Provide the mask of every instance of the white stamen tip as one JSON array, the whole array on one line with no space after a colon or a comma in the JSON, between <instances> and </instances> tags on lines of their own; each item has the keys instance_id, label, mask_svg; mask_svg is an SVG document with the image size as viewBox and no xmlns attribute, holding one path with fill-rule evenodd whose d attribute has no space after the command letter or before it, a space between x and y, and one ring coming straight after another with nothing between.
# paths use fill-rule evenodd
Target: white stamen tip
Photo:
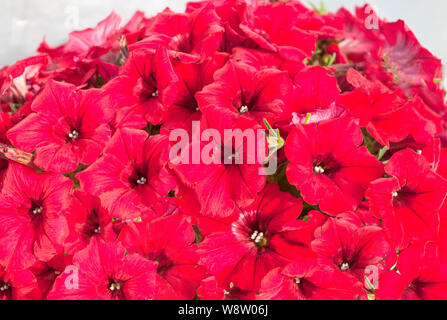
<instances>
[{"instance_id":1,"label":"white stamen tip","mask_svg":"<svg viewBox=\"0 0 447 320\"><path fill-rule=\"evenodd\" d=\"M299 278L297 278L294 280L295 284L301 284L301 279Z\"/></svg>"},{"instance_id":2,"label":"white stamen tip","mask_svg":"<svg viewBox=\"0 0 447 320\"><path fill-rule=\"evenodd\" d=\"M74 140L75 139L79 138L80 134L78 131L74 130L72 132L68 134L68 136L69 138Z\"/></svg>"},{"instance_id":3,"label":"white stamen tip","mask_svg":"<svg viewBox=\"0 0 447 320\"><path fill-rule=\"evenodd\" d=\"M140 178L138 181L137 179L137 184L141 185L145 185L147 183L147 179L144 177Z\"/></svg>"},{"instance_id":4,"label":"white stamen tip","mask_svg":"<svg viewBox=\"0 0 447 320\"><path fill-rule=\"evenodd\" d=\"M109 288L112 291L117 291L121 290L121 284L117 283L112 283Z\"/></svg>"},{"instance_id":5,"label":"white stamen tip","mask_svg":"<svg viewBox=\"0 0 447 320\"><path fill-rule=\"evenodd\" d=\"M254 241L258 236L259 232L257 231L256 231L251 235L251 239Z\"/></svg>"},{"instance_id":6,"label":"white stamen tip","mask_svg":"<svg viewBox=\"0 0 447 320\"><path fill-rule=\"evenodd\" d=\"M152 97L158 97L159 95L159 93L157 89L156 91L152 93Z\"/></svg>"},{"instance_id":7,"label":"white stamen tip","mask_svg":"<svg viewBox=\"0 0 447 320\"><path fill-rule=\"evenodd\" d=\"M36 215L41 214L43 210L43 208L41 207L37 207L39 208L35 208L33 211L33 214Z\"/></svg>"},{"instance_id":8,"label":"white stamen tip","mask_svg":"<svg viewBox=\"0 0 447 320\"><path fill-rule=\"evenodd\" d=\"M250 237L252 241L256 244L261 244L264 240L265 234L263 232L255 231Z\"/></svg>"},{"instance_id":9,"label":"white stamen tip","mask_svg":"<svg viewBox=\"0 0 447 320\"><path fill-rule=\"evenodd\" d=\"M9 289L10 289L10 285L5 283L4 285L0 287L0 292L3 292Z\"/></svg>"},{"instance_id":10,"label":"white stamen tip","mask_svg":"<svg viewBox=\"0 0 447 320\"><path fill-rule=\"evenodd\" d=\"M241 114L245 113L249 111L249 109L247 105L243 105L242 107L241 105L240 112Z\"/></svg>"},{"instance_id":11,"label":"white stamen tip","mask_svg":"<svg viewBox=\"0 0 447 320\"><path fill-rule=\"evenodd\" d=\"M392 194L392 198L393 196L394 198L398 196L398 192L396 191L395 190Z\"/></svg>"},{"instance_id":12,"label":"white stamen tip","mask_svg":"<svg viewBox=\"0 0 447 320\"><path fill-rule=\"evenodd\" d=\"M324 174L325 172L325 170L320 166L315 166L314 171L315 173L320 174Z\"/></svg>"},{"instance_id":13,"label":"white stamen tip","mask_svg":"<svg viewBox=\"0 0 447 320\"><path fill-rule=\"evenodd\" d=\"M101 227L99 227L94 230L94 231L96 234L100 234L101 232Z\"/></svg>"},{"instance_id":14,"label":"white stamen tip","mask_svg":"<svg viewBox=\"0 0 447 320\"><path fill-rule=\"evenodd\" d=\"M340 266L341 271L345 271L349 270L350 267L348 263L343 263L341 267Z\"/></svg>"}]
</instances>

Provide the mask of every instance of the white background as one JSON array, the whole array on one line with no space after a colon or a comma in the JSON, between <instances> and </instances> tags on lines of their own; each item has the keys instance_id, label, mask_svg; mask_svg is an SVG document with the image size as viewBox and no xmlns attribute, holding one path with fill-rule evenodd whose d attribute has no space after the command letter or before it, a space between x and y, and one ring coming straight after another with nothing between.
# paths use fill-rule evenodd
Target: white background
<instances>
[{"instance_id":1,"label":"white background","mask_svg":"<svg viewBox=\"0 0 447 320\"><path fill-rule=\"evenodd\" d=\"M17 60L33 54L44 36L51 45L58 45L67 39L67 34L75 28L82 29L95 26L100 20L104 18L113 10L120 14L125 20L129 19L135 10L139 9L145 11L147 16L153 15L168 6L175 11L183 11L187 0L1 0L0 9L0 66L12 63ZM447 62L447 0L370 0L369 2L375 7L380 16L392 21L400 18L404 19L423 44L435 54ZM336 10L343 5L352 10L356 4L360 5L365 3L361 0L325 0L326 7L331 10ZM78 19L69 19L78 11ZM320 0L312 0L318 4ZM311 1L304 0L305 4Z\"/></svg>"}]
</instances>

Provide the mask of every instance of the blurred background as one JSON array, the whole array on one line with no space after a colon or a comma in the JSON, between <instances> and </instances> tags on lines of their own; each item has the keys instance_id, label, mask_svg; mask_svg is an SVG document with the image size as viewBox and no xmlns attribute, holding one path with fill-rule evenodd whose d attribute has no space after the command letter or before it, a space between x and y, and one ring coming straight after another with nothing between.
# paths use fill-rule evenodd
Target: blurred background
<instances>
[{"instance_id":1,"label":"blurred background","mask_svg":"<svg viewBox=\"0 0 447 320\"><path fill-rule=\"evenodd\" d=\"M114 9L126 22L137 9L145 11L147 16L153 15L168 6L175 11L183 11L188 0L46 0L1 0L0 21L1 21L0 34L2 41L0 48L0 66L12 63L33 54L45 35L49 44L53 46L58 45L66 41L69 32L94 26ZM369 2L376 10L381 17L391 21L403 18L419 39L421 43L444 61L447 61L447 0L370 0ZM325 0L327 10L337 10L341 5L353 10L355 5L362 5L365 0ZM319 7L320 0L311 1L303 0L303 3L313 3Z\"/></svg>"}]
</instances>

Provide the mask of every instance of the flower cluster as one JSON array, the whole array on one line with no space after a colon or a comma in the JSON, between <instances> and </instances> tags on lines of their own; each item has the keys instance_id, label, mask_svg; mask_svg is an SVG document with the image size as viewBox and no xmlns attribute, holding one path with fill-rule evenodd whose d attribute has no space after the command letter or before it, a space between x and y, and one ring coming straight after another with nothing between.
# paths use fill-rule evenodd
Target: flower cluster
<instances>
[{"instance_id":1,"label":"flower cluster","mask_svg":"<svg viewBox=\"0 0 447 320\"><path fill-rule=\"evenodd\" d=\"M202 299L447 299L447 112L442 85L442 63L420 44L402 20L392 23L379 19L369 6L356 8L355 15L342 8L336 14L305 6L298 1L209 0L187 4L185 14L167 9L151 18L138 11L124 27L115 12L92 29L72 32L64 45L54 48L42 42L37 55L0 70L0 299ZM189 152L196 148L216 154L230 150L228 161L181 163L172 160L172 133L179 129L214 140L214 148L208 149L203 141L187 143L181 152ZM237 161L240 150L256 150L258 143L222 138L226 130L265 130L265 139L278 166L274 174L266 172L266 162ZM200 133L193 129L193 123L200 123Z\"/></svg>"}]
</instances>

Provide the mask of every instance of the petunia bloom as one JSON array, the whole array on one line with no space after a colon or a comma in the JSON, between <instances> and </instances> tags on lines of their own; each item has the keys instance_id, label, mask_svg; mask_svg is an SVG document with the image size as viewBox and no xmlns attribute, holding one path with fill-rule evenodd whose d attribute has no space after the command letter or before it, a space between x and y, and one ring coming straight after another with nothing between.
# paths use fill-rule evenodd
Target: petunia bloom
<instances>
[{"instance_id":1,"label":"petunia bloom","mask_svg":"<svg viewBox=\"0 0 447 320\"><path fill-rule=\"evenodd\" d=\"M291 184L295 185L300 190L304 200L313 205L319 205L322 211L335 215L346 211L355 210L363 199L363 194L369 183L383 175L383 166L375 157L371 155L365 147L359 147L362 143L362 133L354 120L345 117L337 119L306 125L298 125L290 134L286 143L286 155L290 163L287 169L287 176Z\"/></svg>"},{"instance_id":2,"label":"petunia bloom","mask_svg":"<svg viewBox=\"0 0 447 320\"><path fill-rule=\"evenodd\" d=\"M63 253L63 243L68 235L68 226L65 218L62 214L69 202L73 182L61 175L51 174L39 174L35 170L16 164L10 164L4 178L4 186L0 195L0 264L9 268L19 270L29 268L39 261L47 262L57 255Z\"/></svg>"},{"instance_id":3,"label":"petunia bloom","mask_svg":"<svg viewBox=\"0 0 447 320\"><path fill-rule=\"evenodd\" d=\"M161 135L149 137L146 131L130 129L119 129L109 142L102 157L86 170L77 175L84 190L100 198L101 203L110 214L112 218L126 220L140 217L161 199L167 196L170 191L175 189L175 184L167 168L167 163L169 158L168 137Z\"/></svg>"},{"instance_id":4,"label":"petunia bloom","mask_svg":"<svg viewBox=\"0 0 447 320\"><path fill-rule=\"evenodd\" d=\"M394 155L385 166L385 172L391 177L379 179L371 183L366 195L370 205L371 212L378 218L383 220L383 227L388 240L396 249L403 250L413 241L433 240L439 232L439 211L446 197L447 187L447 181L431 170L430 165L424 157L409 149L406 149Z\"/></svg>"},{"instance_id":5,"label":"petunia bloom","mask_svg":"<svg viewBox=\"0 0 447 320\"><path fill-rule=\"evenodd\" d=\"M89 246L75 255L73 259L73 265L67 267L63 274L57 278L52 289L49 293L47 299L50 300L150 300L154 298L155 294L155 288L156 263L145 259L137 254L126 254L126 251L120 242L112 243L105 243L98 239L94 239Z\"/></svg>"},{"instance_id":6,"label":"petunia bloom","mask_svg":"<svg viewBox=\"0 0 447 320\"><path fill-rule=\"evenodd\" d=\"M226 229L207 235L204 241L200 246L200 264L206 267L212 275L216 277L217 283L227 290L233 286L245 291L255 290L259 288L262 279L272 268L285 266L299 256L310 252L311 233L308 228L309 224L304 221L296 220L301 215L302 201L280 192L278 186L268 185L260 194L253 205L243 208L237 209L232 223L226 223Z\"/></svg>"},{"instance_id":7,"label":"petunia bloom","mask_svg":"<svg viewBox=\"0 0 447 320\"><path fill-rule=\"evenodd\" d=\"M79 91L71 85L50 81L46 85L44 90L36 98L31 107L34 112L16 126L9 130L7 134L14 146L26 152L35 152L34 164L44 170L59 173L67 173L75 171L80 164L90 165L98 158L111 135L111 130L108 123L112 116L107 105L100 104L102 92L97 90Z\"/></svg>"},{"instance_id":8,"label":"petunia bloom","mask_svg":"<svg viewBox=\"0 0 447 320\"><path fill-rule=\"evenodd\" d=\"M201 281L205 275L205 270L197 265L199 258L197 251L197 246L193 244L195 241L195 234L193 229L187 218L178 214L172 216L162 217L151 222L133 223L124 227L120 235L120 239L129 252L134 252L139 254L149 260L157 262L156 290L155 299L160 300L170 300L174 299L185 300L190 300L194 299L196 291Z\"/></svg>"}]
</instances>

